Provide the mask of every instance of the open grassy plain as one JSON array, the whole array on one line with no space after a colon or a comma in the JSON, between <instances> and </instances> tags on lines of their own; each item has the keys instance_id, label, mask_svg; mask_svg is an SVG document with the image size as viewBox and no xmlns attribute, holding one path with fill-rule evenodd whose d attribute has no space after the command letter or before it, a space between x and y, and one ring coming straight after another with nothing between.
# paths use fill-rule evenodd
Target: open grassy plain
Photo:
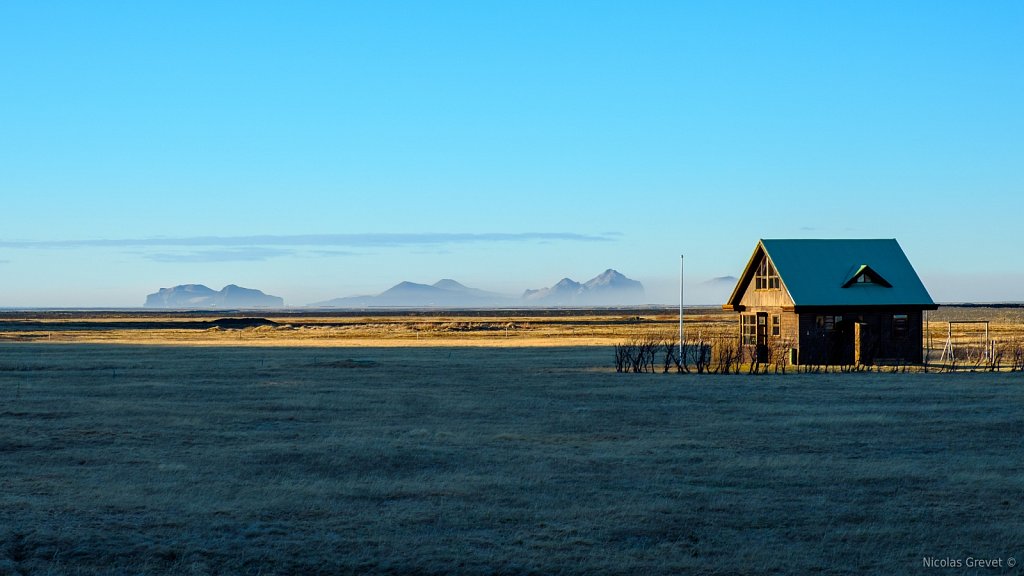
<instances>
[{"instance_id":1,"label":"open grassy plain","mask_svg":"<svg viewBox=\"0 0 1024 576\"><path fill-rule=\"evenodd\" d=\"M227 314L223 312L123 312L18 312L0 313L0 341L186 345L348 347L355 346L410 347L457 346L513 347L611 345L628 336L648 334L675 334L678 330L678 312L671 309L566 310L461 310L420 312L405 310L361 312L291 312L260 316L261 312ZM693 329L723 331L734 328L735 318L719 309L699 308L688 311L688 327L692 321Z\"/></svg>"},{"instance_id":2,"label":"open grassy plain","mask_svg":"<svg viewBox=\"0 0 1024 576\"><path fill-rule=\"evenodd\" d=\"M675 336L678 332L678 310L670 308L624 309L473 310L425 311L400 310L346 311L241 312L59 311L0 311L0 342L93 343L137 345L166 344L191 346L414 347L456 346L491 347L610 346L631 338ZM943 307L930 313L929 329L937 357L947 336L947 321L989 320L991 337L1001 343L1024 338L1024 307ZM712 339L737 334L737 315L712 306L686 309L686 337ZM954 337L961 344L977 345L983 330L980 326L959 326Z\"/></svg>"},{"instance_id":3,"label":"open grassy plain","mask_svg":"<svg viewBox=\"0 0 1024 576\"><path fill-rule=\"evenodd\" d=\"M26 321L0 341L0 574L765 574L1018 573L1024 550L1024 379L1021 373L904 374L882 373L711 376L613 373L610 347L573 343L599 337L612 341L658 322L625 317L621 323L587 324L577 317L562 320L584 331L575 335L557 326L517 344L456 346L466 335L413 335L257 341L260 327L204 329L168 325L164 334L110 325L138 318L65 319L66 323L96 322L94 340L74 340L87 329L41 330ZM925 558L1000 560L1002 568L927 569ZM409 325L471 321L413 317ZM472 322L509 322L505 316L472 316ZM489 333L484 339L505 342L517 336ZM202 338L173 340L176 329ZM134 331L143 344L120 343Z\"/></svg>"}]
</instances>

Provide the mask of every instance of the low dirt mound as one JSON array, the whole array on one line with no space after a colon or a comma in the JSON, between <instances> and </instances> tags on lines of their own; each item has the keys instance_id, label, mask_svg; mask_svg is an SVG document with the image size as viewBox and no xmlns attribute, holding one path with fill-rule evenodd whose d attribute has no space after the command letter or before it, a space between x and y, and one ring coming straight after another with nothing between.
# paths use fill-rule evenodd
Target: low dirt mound
<instances>
[{"instance_id":1,"label":"low dirt mound","mask_svg":"<svg viewBox=\"0 0 1024 576\"><path fill-rule=\"evenodd\" d=\"M221 318L208 323L210 326L224 329L241 329L254 328L266 326L277 326L279 323L263 318Z\"/></svg>"}]
</instances>

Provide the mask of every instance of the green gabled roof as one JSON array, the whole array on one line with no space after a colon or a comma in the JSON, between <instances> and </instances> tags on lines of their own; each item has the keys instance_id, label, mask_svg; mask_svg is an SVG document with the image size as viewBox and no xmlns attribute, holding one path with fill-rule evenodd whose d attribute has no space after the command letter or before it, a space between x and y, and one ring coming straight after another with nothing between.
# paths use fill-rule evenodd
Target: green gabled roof
<instances>
[{"instance_id":1,"label":"green gabled roof","mask_svg":"<svg viewBox=\"0 0 1024 576\"><path fill-rule=\"evenodd\" d=\"M933 307L934 303L897 241L892 239L816 240L779 240L763 239L759 243L728 304L738 305L744 288L748 285L760 252L764 252L772 262L795 306L887 306L899 305ZM850 283L857 275L871 272L874 277L884 279L882 283Z\"/></svg>"}]
</instances>

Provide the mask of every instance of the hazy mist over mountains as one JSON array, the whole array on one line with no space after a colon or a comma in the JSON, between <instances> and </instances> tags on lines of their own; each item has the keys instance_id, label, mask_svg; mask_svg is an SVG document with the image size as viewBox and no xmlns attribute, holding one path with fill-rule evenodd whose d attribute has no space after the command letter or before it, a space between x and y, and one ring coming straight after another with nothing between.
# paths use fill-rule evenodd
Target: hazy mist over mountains
<instances>
[{"instance_id":1,"label":"hazy mist over mountains","mask_svg":"<svg viewBox=\"0 0 1024 576\"><path fill-rule=\"evenodd\" d=\"M504 295L468 287L454 280L443 279L431 285L404 281L379 294L337 298L309 305L319 307L355 308L380 306L405 307L481 307L510 305L512 299Z\"/></svg>"},{"instance_id":2,"label":"hazy mist over mountains","mask_svg":"<svg viewBox=\"0 0 1024 576\"><path fill-rule=\"evenodd\" d=\"M526 290L519 295L487 291L467 286L453 279L443 279L431 284L403 281L378 294L343 297L307 304L307 306L322 308L420 307L457 308L629 306L652 304L642 283L629 278L613 269L609 269L583 283L565 277L551 286ZM187 284L162 289L146 297L145 308L188 309L282 308L286 305L281 297L266 294L261 291L231 284L218 291L201 284ZM698 304L725 302L737 280L734 276L722 276L688 287L686 301Z\"/></svg>"},{"instance_id":3,"label":"hazy mist over mountains","mask_svg":"<svg viewBox=\"0 0 1024 576\"><path fill-rule=\"evenodd\" d=\"M703 282L698 285L696 291L696 295L710 302L723 303L727 300L739 279L734 276L721 276Z\"/></svg>"},{"instance_id":4,"label":"hazy mist over mountains","mask_svg":"<svg viewBox=\"0 0 1024 576\"><path fill-rule=\"evenodd\" d=\"M259 290L240 287L233 284L225 286L221 291L215 291L202 284L188 284L167 288L161 288L158 292L148 295L144 304L144 308L189 309L266 308L280 308L284 306L284 302L281 297L268 295Z\"/></svg>"},{"instance_id":5,"label":"hazy mist over mountains","mask_svg":"<svg viewBox=\"0 0 1024 576\"><path fill-rule=\"evenodd\" d=\"M552 287L526 291L521 298L529 304L547 306L591 305L608 305L612 304L631 305L645 304L645 294L644 286L638 281L633 280L612 269L608 270L582 284L565 277Z\"/></svg>"},{"instance_id":6,"label":"hazy mist over mountains","mask_svg":"<svg viewBox=\"0 0 1024 576\"><path fill-rule=\"evenodd\" d=\"M385 306L408 307L450 307L593 306L637 305L646 303L643 285L639 282L628 278L613 269L608 270L582 284L566 277L551 287L525 291L520 297L468 287L454 280L444 279L432 284L421 284L410 282L402 282L379 294L338 298L311 304L315 307L364 307Z\"/></svg>"}]
</instances>

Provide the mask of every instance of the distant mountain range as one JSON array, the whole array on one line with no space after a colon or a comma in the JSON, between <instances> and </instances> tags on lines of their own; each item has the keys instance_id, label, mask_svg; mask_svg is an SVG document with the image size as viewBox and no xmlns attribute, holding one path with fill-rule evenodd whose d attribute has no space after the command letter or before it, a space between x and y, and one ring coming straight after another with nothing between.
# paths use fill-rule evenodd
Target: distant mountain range
<instances>
[{"instance_id":1,"label":"distant mountain range","mask_svg":"<svg viewBox=\"0 0 1024 576\"><path fill-rule=\"evenodd\" d=\"M687 303L720 305L726 301L732 292L738 280L735 276L720 276L698 283L687 286L686 299Z\"/></svg>"},{"instance_id":2,"label":"distant mountain range","mask_svg":"<svg viewBox=\"0 0 1024 576\"><path fill-rule=\"evenodd\" d=\"M157 292L147 296L144 307L149 308L182 309L224 309L247 308L280 308L284 306L283 298L266 294L259 290L240 287L232 284L224 287L221 291L216 291L202 284L187 284L166 288L162 288Z\"/></svg>"},{"instance_id":3,"label":"distant mountain range","mask_svg":"<svg viewBox=\"0 0 1024 576\"><path fill-rule=\"evenodd\" d=\"M719 277L716 277L701 283L701 286L712 289L716 289L725 291L723 299L728 297L738 281L738 278L734 276L723 276Z\"/></svg>"},{"instance_id":4,"label":"distant mountain range","mask_svg":"<svg viewBox=\"0 0 1024 576\"><path fill-rule=\"evenodd\" d=\"M564 278L551 287L534 290L526 290L522 296L523 301L532 304L546 306L590 305L634 305L644 303L645 293L643 286L640 282L630 279L611 268L582 284L569 278Z\"/></svg>"},{"instance_id":5,"label":"distant mountain range","mask_svg":"<svg viewBox=\"0 0 1024 576\"><path fill-rule=\"evenodd\" d=\"M458 308L626 306L648 304L646 293L642 283L631 279L612 268L583 283L565 277L550 287L527 290L519 296L497 293L470 287L452 279L442 279L430 285L404 281L378 294L337 298L308 305L313 307L340 308L402 307L407 308ZM218 291L201 284L185 284L159 290L147 296L144 307L170 309L216 309L283 308L285 303L281 297L266 294L259 290L229 285ZM686 302L713 303L725 302L738 280L733 276L724 276L687 286Z\"/></svg>"},{"instance_id":6,"label":"distant mountain range","mask_svg":"<svg viewBox=\"0 0 1024 576\"><path fill-rule=\"evenodd\" d=\"M381 306L406 307L473 307L508 306L512 299L503 295L468 287L454 280L443 279L431 285L404 281L377 295L358 296L337 298L322 302L311 304L311 306L353 308Z\"/></svg>"},{"instance_id":7,"label":"distant mountain range","mask_svg":"<svg viewBox=\"0 0 1024 576\"><path fill-rule=\"evenodd\" d=\"M628 305L643 304L645 296L643 285L639 282L628 278L611 269L582 284L566 277L552 287L526 291L520 298L468 287L454 280L448 279L441 280L431 285L408 282L402 282L379 294L373 295L338 298L309 305L317 307L359 308L380 306L403 307L463 307L480 308L484 307L549 306L575 306Z\"/></svg>"}]
</instances>

